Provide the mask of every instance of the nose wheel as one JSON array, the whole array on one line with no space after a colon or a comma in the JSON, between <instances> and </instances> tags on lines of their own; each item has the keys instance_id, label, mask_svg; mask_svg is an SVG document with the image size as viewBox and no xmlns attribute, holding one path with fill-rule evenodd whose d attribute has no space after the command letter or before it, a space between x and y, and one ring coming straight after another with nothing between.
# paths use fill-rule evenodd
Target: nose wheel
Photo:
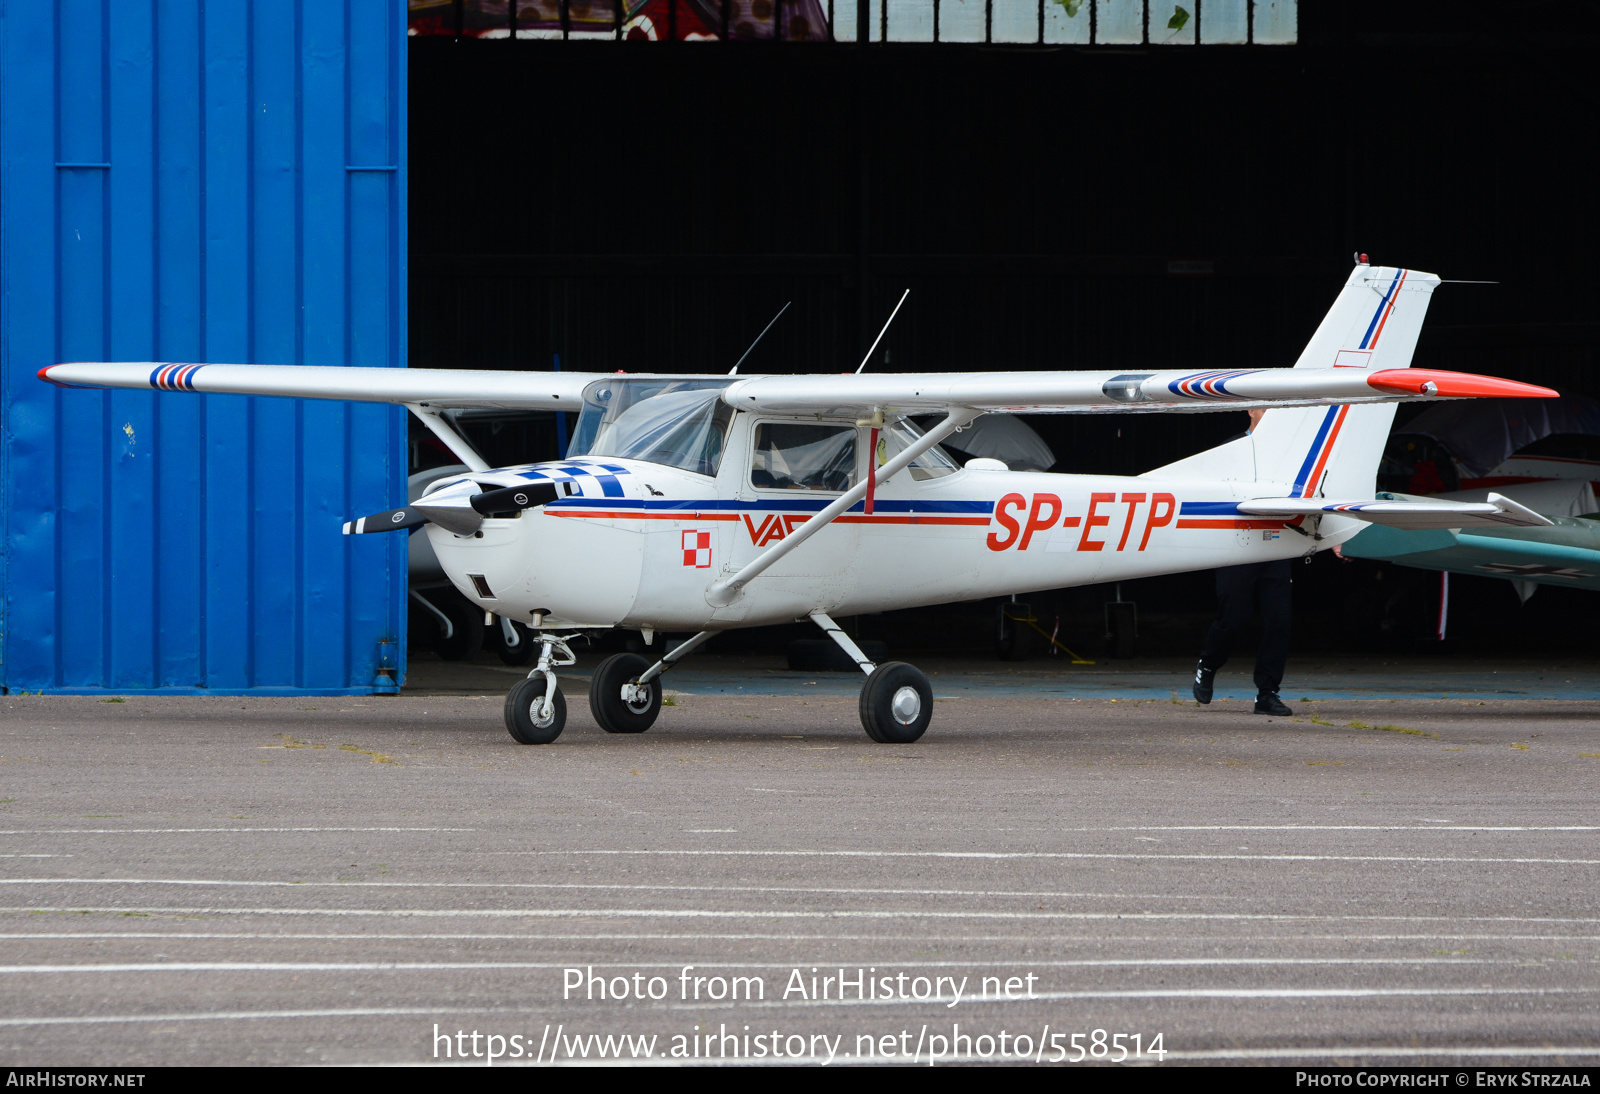
<instances>
[{"instance_id":1,"label":"nose wheel","mask_svg":"<svg viewBox=\"0 0 1600 1094\"><path fill-rule=\"evenodd\" d=\"M504 714L506 726L511 736L520 744L551 744L562 732L566 718L565 698L557 687L552 693L549 684L541 675L520 680L508 693L505 703ZM552 700L547 709L546 698L548 694Z\"/></svg>"},{"instance_id":2,"label":"nose wheel","mask_svg":"<svg viewBox=\"0 0 1600 1094\"><path fill-rule=\"evenodd\" d=\"M576 659L567 643L571 636L561 637L541 633L528 635L526 640L537 644L540 651L538 663L526 678L511 688L504 704L504 721L509 734L520 744L549 744L557 739L563 730L566 718L566 705L553 669L574 664Z\"/></svg>"},{"instance_id":3,"label":"nose wheel","mask_svg":"<svg viewBox=\"0 0 1600 1094\"><path fill-rule=\"evenodd\" d=\"M872 740L881 743L907 744L918 740L925 732L931 719L933 696L927 678L913 666L900 662L888 662L876 667L868 677L861 691L859 703L860 717L865 731Z\"/></svg>"}]
</instances>

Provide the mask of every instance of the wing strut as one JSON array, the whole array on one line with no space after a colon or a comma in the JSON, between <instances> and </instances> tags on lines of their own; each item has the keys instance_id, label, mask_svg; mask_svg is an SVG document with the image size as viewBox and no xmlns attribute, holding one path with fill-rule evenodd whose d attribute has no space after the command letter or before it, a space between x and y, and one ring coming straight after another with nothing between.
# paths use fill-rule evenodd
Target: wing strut
<instances>
[{"instance_id":1,"label":"wing strut","mask_svg":"<svg viewBox=\"0 0 1600 1094\"><path fill-rule=\"evenodd\" d=\"M472 471L490 471L490 466L471 446L468 442L445 421L440 413L425 404L405 403L406 407L454 454Z\"/></svg>"},{"instance_id":2,"label":"wing strut","mask_svg":"<svg viewBox=\"0 0 1600 1094\"><path fill-rule=\"evenodd\" d=\"M959 407L951 409L940 423L811 518L798 525L790 535L774 544L729 578L714 585L707 591L707 601L716 607L724 607L736 601L745 585L864 498L869 489L888 481L926 451L981 415L982 411Z\"/></svg>"}]
</instances>

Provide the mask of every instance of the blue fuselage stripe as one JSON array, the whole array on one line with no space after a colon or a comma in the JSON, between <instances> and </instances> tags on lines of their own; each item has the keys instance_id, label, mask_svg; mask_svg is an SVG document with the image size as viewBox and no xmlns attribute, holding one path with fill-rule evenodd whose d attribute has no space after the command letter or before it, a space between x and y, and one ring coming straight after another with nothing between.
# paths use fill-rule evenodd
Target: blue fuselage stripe
<instances>
[{"instance_id":1,"label":"blue fuselage stripe","mask_svg":"<svg viewBox=\"0 0 1600 1094\"><path fill-rule=\"evenodd\" d=\"M690 512L723 511L784 511L817 512L833 502L833 498L808 499L796 498L775 498L750 501L735 499L625 499L619 502L608 498L589 498L571 497L550 503L550 508L591 508L609 510L628 509L659 512L685 511ZM989 515L996 504L992 501L900 501L877 498L874 511L886 513L936 513ZM850 511L859 511L863 504L859 502Z\"/></svg>"}]
</instances>

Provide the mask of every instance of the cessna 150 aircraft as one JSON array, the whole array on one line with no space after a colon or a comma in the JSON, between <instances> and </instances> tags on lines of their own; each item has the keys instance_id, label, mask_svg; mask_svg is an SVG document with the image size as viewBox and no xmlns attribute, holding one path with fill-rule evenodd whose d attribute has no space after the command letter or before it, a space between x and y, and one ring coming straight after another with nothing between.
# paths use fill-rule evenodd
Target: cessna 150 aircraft
<instances>
[{"instance_id":1,"label":"cessna 150 aircraft","mask_svg":"<svg viewBox=\"0 0 1600 1094\"><path fill-rule=\"evenodd\" d=\"M655 663L633 653L610 656L592 675L589 705L599 726L612 733L645 732L659 716L663 672L719 631L810 618L867 673L859 704L862 724L874 742L907 743L922 737L934 709L928 680L911 664L870 662L831 617L1306 555L1339 544L1370 523L1406 529L1549 525L1547 519L1495 493L1483 501L1375 500L1375 474L1397 401L1487 396L1552 397L1549 389L1498 379L1408 368L1436 275L1367 265L1363 255L1294 367L1128 372L1043 372L785 376L598 374L175 363L71 363L44 368L40 378L60 384L387 402L406 405L470 470L435 482L415 504L350 521L347 534L422 528L454 586L486 612L525 624L541 651L537 666L507 695L504 723L520 744L550 743L563 731L566 710L554 669L575 663L569 644L579 632L607 628L696 633ZM1271 407L1250 435L1135 477L1009 471L994 459L958 466L937 446L986 413L1175 413ZM491 469L439 414L453 408L533 408L579 414L566 459ZM924 433L910 416L942 416Z\"/></svg>"}]
</instances>

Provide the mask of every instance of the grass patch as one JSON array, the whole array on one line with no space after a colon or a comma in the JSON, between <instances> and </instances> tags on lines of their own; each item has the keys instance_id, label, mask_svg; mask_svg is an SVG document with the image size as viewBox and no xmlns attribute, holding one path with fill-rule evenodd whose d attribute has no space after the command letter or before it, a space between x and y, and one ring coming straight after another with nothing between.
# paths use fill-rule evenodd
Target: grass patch
<instances>
[{"instance_id":1,"label":"grass patch","mask_svg":"<svg viewBox=\"0 0 1600 1094\"><path fill-rule=\"evenodd\" d=\"M1337 724L1333 722L1315 715L1311 715L1309 719L1311 723L1323 726L1327 726L1331 727Z\"/></svg>"},{"instance_id":2,"label":"grass patch","mask_svg":"<svg viewBox=\"0 0 1600 1094\"><path fill-rule=\"evenodd\" d=\"M353 744L345 744L340 746L340 750L348 751L369 756L374 763L380 763L395 764L396 762L387 756L372 750L363 749Z\"/></svg>"},{"instance_id":3,"label":"grass patch","mask_svg":"<svg viewBox=\"0 0 1600 1094\"><path fill-rule=\"evenodd\" d=\"M676 697L673 695L668 694L663 697L661 704L664 707L674 707L678 705Z\"/></svg>"},{"instance_id":4,"label":"grass patch","mask_svg":"<svg viewBox=\"0 0 1600 1094\"><path fill-rule=\"evenodd\" d=\"M1425 738L1438 739L1439 735L1428 733L1422 730L1391 724L1371 724L1359 721L1347 722L1348 728L1405 734Z\"/></svg>"},{"instance_id":5,"label":"grass patch","mask_svg":"<svg viewBox=\"0 0 1600 1094\"><path fill-rule=\"evenodd\" d=\"M109 698L101 700L102 703L125 703L126 699L119 697L114 698Z\"/></svg>"}]
</instances>

